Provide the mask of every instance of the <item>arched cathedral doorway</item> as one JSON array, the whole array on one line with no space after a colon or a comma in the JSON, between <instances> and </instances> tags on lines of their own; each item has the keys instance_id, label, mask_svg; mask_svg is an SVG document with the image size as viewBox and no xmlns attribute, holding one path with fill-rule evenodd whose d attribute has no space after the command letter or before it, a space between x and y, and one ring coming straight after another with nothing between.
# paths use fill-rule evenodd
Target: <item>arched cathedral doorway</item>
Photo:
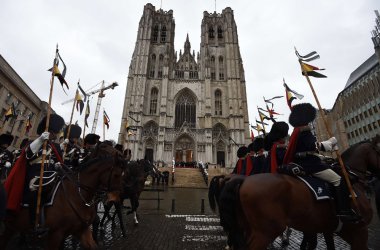
<instances>
[{"instance_id":1,"label":"arched cathedral doorway","mask_svg":"<svg viewBox=\"0 0 380 250\"><path fill-rule=\"evenodd\" d=\"M195 161L195 154L194 156L195 150L195 143L193 139L189 135L185 134L177 138L175 142L174 155L176 163L177 162L191 162Z\"/></svg>"}]
</instances>

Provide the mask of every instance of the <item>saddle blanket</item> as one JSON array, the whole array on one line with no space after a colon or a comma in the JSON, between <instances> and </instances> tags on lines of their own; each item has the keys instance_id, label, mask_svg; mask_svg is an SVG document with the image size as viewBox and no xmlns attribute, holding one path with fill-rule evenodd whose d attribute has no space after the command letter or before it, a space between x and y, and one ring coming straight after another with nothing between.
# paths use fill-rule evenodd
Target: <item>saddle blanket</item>
<instances>
[{"instance_id":1,"label":"saddle blanket","mask_svg":"<svg viewBox=\"0 0 380 250\"><path fill-rule=\"evenodd\" d=\"M320 179L314 177L304 176L297 176L297 178L304 182L307 185L314 195L316 199L316 200L320 200L329 199L332 197L332 194L330 190L329 185L328 183Z\"/></svg>"}]
</instances>

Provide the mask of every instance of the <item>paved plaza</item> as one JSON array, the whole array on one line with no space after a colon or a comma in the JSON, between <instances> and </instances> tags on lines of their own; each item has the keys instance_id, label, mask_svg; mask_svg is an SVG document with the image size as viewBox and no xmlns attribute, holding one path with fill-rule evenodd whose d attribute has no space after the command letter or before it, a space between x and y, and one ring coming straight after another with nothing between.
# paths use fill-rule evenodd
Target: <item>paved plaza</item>
<instances>
[{"instance_id":1,"label":"paved plaza","mask_svg":"<svg viewBox=\"0 0 380 250\"><path fill-rule=\"evenodd\" d=\"M103 236L100 237L100 242L101 249L131 249L146 250L155 249L159 250L194 249L224 249L226 242L226 237L220 225L218 216L212 213L209 208L207 197L207 189L168 188L170 189L160 193L160 201L159 208L156 198L158 197L157 192L143 192L139 210L140 218L140 222L138 226L134 226L131 215L125 216L127 228L127 237L123 238L118 228L118 225L114 226L109 221L105 226ZM370 228L369 243L370 250L380 249L380 226L378 218L376 214ZM293 230L290 239L290 246L284 249L298 249L302 239L302 236L300 232ZM336 249L349 249L348 245L342 240L336 237L335 241ZM318 249L326 249L323 238L319 234ZM278 238L274 244L274 249L281 249L281 242ZM204 201L204 209L202 205L202 198Z\"/></svg>"}]
</instances>

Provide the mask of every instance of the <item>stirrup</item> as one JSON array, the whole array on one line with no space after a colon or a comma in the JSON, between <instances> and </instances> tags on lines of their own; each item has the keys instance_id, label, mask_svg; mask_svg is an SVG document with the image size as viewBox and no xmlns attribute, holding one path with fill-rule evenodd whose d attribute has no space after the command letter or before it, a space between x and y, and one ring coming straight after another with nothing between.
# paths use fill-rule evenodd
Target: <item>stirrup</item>
<instances>
[{"instance_id":1,"label":"stirrup","mask_svg":"<svg viewBox=\"0 0 380 250\"><path fill-rule=\"evenodd\" d=\"M354 223L359 222L362 218L363 217L359 215L352 209L351 209L347 211L340 211L337 215L338 218L341 219L342 222L350 222Z\"/></svg>"}]
</instances>

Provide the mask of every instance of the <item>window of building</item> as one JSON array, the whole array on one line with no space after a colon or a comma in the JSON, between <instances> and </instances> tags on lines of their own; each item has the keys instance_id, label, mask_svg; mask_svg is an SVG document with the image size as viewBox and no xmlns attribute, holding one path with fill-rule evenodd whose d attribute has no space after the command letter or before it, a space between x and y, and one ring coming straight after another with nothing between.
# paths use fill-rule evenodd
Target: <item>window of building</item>
<instances>
[{"instance_id":1,"label":"window of building","mask_svg":"<svg viewBox=\"0 0 380 250\"><path fill-rule=\"evenodd\" d=\"M372 131L372 127L371 124L368 124L367 126L369 131Z\"/></svg>"},{"instance_id":2,"label":"window of building","mask_svg":"<svg viewBox=\"0 0 380 250\"><path fill-rule=\"evenodd\" d=\"M219 89L215 91L215 115L222 115L222 94L220 90Z\"/></svg>"},{"instance_id":3,"label":"window of building","mask_svg":"<svg viewBox=\"0 0 380 250\"><path fill-rule=\"evenodd\" d=\"M347 127L347 123L348 122L344 121L344 125L347 129L348 125Z\"/></svg>"},{"instance_id":4,"label":"window of building","mask_svg":"<svg viewBox=\"0 0 380 250\"><path fill-rule=\"evenodd\" d=\"M213 27L210 27L209 30L209 37L210 39L214 39L215 35L214 37L214 31Z\"/></svg>"},{"instance_id":5,"label":"window of building","mask_svg":"<svg viewBox=\"0 0 380 250\"><path fill-rule=\"evenodd\" d=\"M364 126L363 129L364 133L367 133L367 127Z\"/></svg>"},{"instance_id":6,"label":"window of building","mask_svg":"<svg viewBox=\"0 0 380 250\"><path fill-rule=\"evenodd\" d=\"M222 39L223 37L223 31L221 26L218 26L218 39Z\"/></svg>"},{"instance_id":7,"label":"window of building","mask_svg":"<svg viewBox=\"0 0 380 250\"><path fill-rule=\"evenodd\" d=\"M376 114L378 111L377 107L375 106L374 105L373 109Z\"/></svg>"},{"instance_id":8,"label":"window of building","mask_svg":"<svg viewBox=\"0 0 380 250\"><path fill-rule=\"evenodd\" d=\"M175 109L175 128L179 128L185 124L190 127L195 127L196 115L196 108L195 99L187 92L185 92L178 98Z\"/></svg>"},{"instance_id":9,"label":"window of building","mask_svg":"<svg viewBox=\"0 0 380 250\"><path fill-rule=\"evenodd\" d=\"M371 117L373 114L371 109L370 108L368 111Z\"/></svg>"},{"instance_id":10,"label":"window of building","mask_svg":"<svg viewBox=\"0 0 380 250\"><path fill-rule=\"evenodd\" d=\"M12 94L9 92L8 92L5 100L6 104L10 105L11 103L12 98Z\"/></svg>"},{"instance_id":11,"label":"window of building","mask_svg":"<svg viewBox=\"0 0 380 250\"><path fill-rule=\"evenodd\" d=\"M216 73L215 72L211 72L211 80L215 80L216 78Z\"/></svg>"},{"instance_id":12,"label":"window of building","mask_svg":"<svg viewBox=\"0 0 380 250\"><path fill-rule=\"evenodd\" d=\"M24 125L24 120L20 120L17 130L18 132L22 132L21 131Z\"/></svg>"},{"instance_id":13,"label":"window of building","mask_svg":"<svg viewBox=\"0 0 380 250\"><path fill-rule=\"evenodd\" d=\"M348 139L351 139L351 135L352 134L348 133L347 134Z\"/></svg>"},{"instance_id":14,"label":"window of building","mask_svg":"<svg viewBox=\"0 0 380 250\"><path fill-rule=\"evenodd\" d=\"M211 79L214 80L216 79L215 64L215 57L213 56L211 56L210 61L211 75Z\"/></svg>"},{"instance_id":15,"label":"window of building","mask_svg":"<svg viewBox=\"0 0 380 250\"><path fill-rule=\"evenodd\" d=\"M359 114L360 120L363 120L363 114L361 113Z\"/></svg>"},{"instance_id":16,"label":"window of building","mask_svg":"<svg viewBox=\"0 0 380 250\"><path fill-rule=\"evenodd\" d=\"M357 123L358 121L359 123L359 116L357 116L355 118Z\"/></svg>"},{"instance_id":17,"label":"window of building","mask_svg":"<svg viewBox=\"0 0 380 250\"><path fill-rule=\"evenodd\" d=\"M18 136L15 136L13 142L13 146L15 146L19 138Z\"/></svg>"},{"instance_id":18,"label":"window of building","mask_svg":"<svg viewBox=\"0 0 380 250\"><path fill-rule=\"evenodd\" d=\"M354 118L351 118L352 124L355 124L355 122Z\"/></svg>"},{"instance_id":19,"label":"window of building","mask_svg":"<svg viewBox=\"0 0 380 250\"><path fill-rule=\"evenodd\" d=\"M372 122L374 123L372 125L374 129L377 129L378 126L376 122ZM378 122L379 122L379 121L378 120Z\"/></svg>"},{"instance_id":20,"label":"window of building","mask_svg":"<svg viewBox=\"0 0 380 250\"><path fill-rule=\"evenodd\" d=\"M158 74L158 78L162 78L163 74L163 65L164 57L161 53L159 56Z\"/></svg>"},{"instance_id":21,"label":"window of building","mask_svg":"<svg viewBox=\"0 0 380 250\"><path fill-rule=\"evenodd\" d=\"M158 93L158 89L156 88L152 88L151 92L150 107L150 113L151 115L155 115L157 110L157 105Z\"/></svg>"},{"instance_id":22,"label":"window of building","mask_svg":"<svg viewBox=\"0 0 380 250\"><path fill-rule=\"evenodd\" d=\"M156 55L154 54L152 54L151 59L150 65L149 76L150 78L154 78L155 76L155 71Z\"/></svg>"},{"instance_id":23,"label":"window of building","mask_svg":"<svg viewBox=\"0 0 380 250\"><path fill-rule=\"evenodd\" d=\"M161 43L166 42L166 27L164 24L161 30Z\"/></svg>"},{"instance_id":24,"label":"window of building","mask_svg":"<svg viewBox=\"0 0 380 250\"><path fill-rule=\"evenodd\" d=\"M155 25L153 31L153 43L157 43L158 39L158 34L159 30L158 25Z\"/></svg>"},{"instance_id":25,"label":"window of building","mask_svg":"<svg viewBox=\"0 0 380 250\"><path fill-rule=\"evenodd\" d=\"M351 121L349 120L347 120L348 125L351 126Z\"/></svg>"},{"instance_id":26,"label":"window of building","mask_svg":"<svg viewBox=\"0 0 380 250\"><path fill-rule=\"evenodd\" d=\"M219 63L219 80L224 80L224 60L222 56L220 56L218 61Z\"/></svg>"},{"instance_id":27,"label":"window of building","mask_svg":"<svg viewBox=\"0 0 380 250\"><path fill-rule=\"evenodd\" d=\"M359 128L359 134L362 134L363 133L362 128Z\"/></svg>"},{"instance_id":28,"label":"window of building","mask_svg":"<svg viewBox=\"0 0 380 250\"><path fill-rule=\"evenodd\" d=\"M355 135L358 136L359 136L358 132L359 131L355 130Z\"/></svg>"},{"instance_id":29,"label":"window of building","mask_svg":"<svg viewBox=\"0 0 380 250\"><path fill-rule=\"evenodd\" d=\"M368 116L368 115L367 111L364 111L364 117L367 118Z\"/></svg>"}]
</instances>

